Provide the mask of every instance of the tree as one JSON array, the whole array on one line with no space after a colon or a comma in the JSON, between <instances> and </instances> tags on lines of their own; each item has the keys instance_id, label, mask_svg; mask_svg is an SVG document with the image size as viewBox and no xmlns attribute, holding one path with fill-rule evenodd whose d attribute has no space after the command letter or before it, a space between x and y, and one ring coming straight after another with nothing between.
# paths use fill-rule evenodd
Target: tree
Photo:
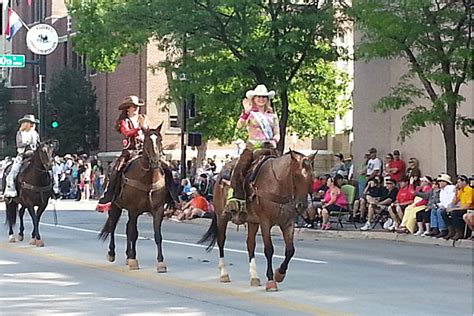
<instances>
[{"instance_id":1,"label":"tree","mask_svg":"<svg viewBox=\"0 0 474 316\"><path fill-rule=\"evenodd\" d=\"M90 82L86 80L82 71L65 68L55 75L51 82L51 86L47 96L47 104L45 110L46 122L41 122L46 125L46 136L59 140L59 154L72 153L76 153L80 147L85 153L98 148L98 116L96 108L96 98L95 91ZM58 122L55 128L53 122Z\"/></svg>"},{"instance_id":2,"label":"tree","mask_svg":"<svg viewBox=\"0 0 474 316\"><path fill-rule=\"evenodd\" d=\"M87 54L89 63L97 70L112 71L122 56L137 52L151 40L157 41L161 50L172 47L170 57L164 67L172 68L174 73L187 73L188 82L180 82L177 78L169 82L171 99L179 100L178 96L187 96L191 93L195 93L201 116L196 123L206 138L216 138L226 142L232 137L236 119L241 110L240 103L245 91L259 82L277 91L279 97L274 104L279 112L281 137L279 148L283 149L289 116L290 102L292 93L299 93L299 98L308 97L316 91L301 94L301 89L307 89L297 82L301 72L321 63L331 63L339 57L332 40L339 28L336 11L331 1L309 1L304 5L293 4L289 1L272 1L264 2L250 0L220 1L172 1L166 0L146 1L134 0L110 2L105 0L89 1L69 0L68 5L70 14L76 18L78 31L75 41L75 49ZM335 108L334 112L340 112L341 104L337 102L325 106ZM337 89L326 92L336 95L341 91ZM185 45L188 53L178 50ZM324 121L331 118L318 116ZM313 106L321 105L307 101Z\"/></svg>"},{"instance_id":3,"label":"tree","mask_svg":"<svg viewBox=\"0 0 474 316\"><path fill-rule=\"evenodd\" d=\"M13 156L16 154L16 148L15 139L17 122L17 118L12 116L11 110L13 105L10 102L12 98L11 90L6 86L6 82L2 81L0 84L0 137L6 141L7 146L1 149L1 156L3 157L8 155Z\"/></svg>"},{"instance_id":4,"label":"tree","mask_svg":"<svg viewBox=\"0 0 474 316\"><path fill-rule=\"evenodd\" d=\"M471 47L472 21L470 1L409 0L399 1L383 1L359 0L354 2L354 7L347 10L355 19L357 25L364 35L357 52L359 57L368 60L376 58L402 58L408 63L409 71L401 77L398 85L392 88L391 93L377 102L376 108L385 111L407 108L407 113L403 118L399 138L402 141L426 125L438 125L441 129L444 138L447 172L452 176L457 175L456 129L461 130L468 138L474 131L474 119L460 115L458 111L465 98L461 93L461 88L472 79L472 52ZM420 105L418 99L427 99L430 105Z\"/></svg>"}]
</instances>

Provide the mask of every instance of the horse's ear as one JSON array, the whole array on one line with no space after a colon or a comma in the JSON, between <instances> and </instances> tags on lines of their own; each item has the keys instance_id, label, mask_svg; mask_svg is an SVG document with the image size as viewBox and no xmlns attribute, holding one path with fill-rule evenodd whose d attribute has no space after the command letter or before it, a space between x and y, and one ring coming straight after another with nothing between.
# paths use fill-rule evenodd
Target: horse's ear
<instances>
[{"instance_id":1,"label":"horse's ear","mask_svg":"<svg viewBox=\"0 0 474 316\"><path fill-rule=\"evenodd\" d=\"M290 149L289 151L291 159L292 158L293 159L297 159L297 155L296 155L295 151L294 151Z\"/></svg>"},{"instance_id":2,"label":"horse's ear","mask_svg":"<svg viewBox=\"0 0 474 316\"><path fill-rule=\"evenodd\" d=\"M158 127L156 129L157 132L160 133L161 133L161 131L164 121L162 121Z\"/></svg>"},{"instance_id":3,"label":"horse's ear","mask_svg":"<svg viewBox=\"0 0 474 316\"><path fill-rule=\"evenodd\" d=\"M308 158L311 162L315 162L314 161L318 152L318 150L316 150L313 154L309 155Z\"/></svg>"}]
</instances>

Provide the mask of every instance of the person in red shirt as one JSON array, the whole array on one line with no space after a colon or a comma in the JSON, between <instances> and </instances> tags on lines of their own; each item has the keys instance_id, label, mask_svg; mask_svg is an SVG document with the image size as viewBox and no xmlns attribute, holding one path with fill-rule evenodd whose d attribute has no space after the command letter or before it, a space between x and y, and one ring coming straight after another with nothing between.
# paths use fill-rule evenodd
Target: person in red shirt
<instances>
[{"instance_id":1,"label":"person in red shirt","mask_svg":"<svg viewBox=\"0 0 474 316\"><path fill-rule=\"evenodd\" d=\"M405 176L403 176L400 181L399 184L400 187L397 196L396 201L389 206L388 211L392 219L393 223L388 229L393 231L398 229L401 221L403 217L404 211L407 206L413 203L415 196L414 192L409 188L408 183L409 179Z\"/></svg>"},{"instance_id":2,"label":"person in red shirt","mask_svg":"<svg viewBox=\"0 0 474 316\"><path fill-rule=\"evenodd\" d=\"M190 191L191 196L192 194L192 199L183 206L183 211L177 216L178 220L182 220L185 219L190 220L194 218L195 216L199 217L203 217L206 213L211 212L210 204L209 203L197 188L193 187Z\"/></svg>"},{"instance_id":3,"label":"person in red shirt","mask_svg":"<svg viewBox=\"0 0 474 316\"><path fill-rule=\"evenodd\" d=\"M393 160L390 162L389 167L387 171L390 175L390 178L398 182L400 182L400 181L402 177L405 173L406 166L404 161L400 159L400 153L398 150L394 150L393 153Z\"/></svg>"}]
</instances>

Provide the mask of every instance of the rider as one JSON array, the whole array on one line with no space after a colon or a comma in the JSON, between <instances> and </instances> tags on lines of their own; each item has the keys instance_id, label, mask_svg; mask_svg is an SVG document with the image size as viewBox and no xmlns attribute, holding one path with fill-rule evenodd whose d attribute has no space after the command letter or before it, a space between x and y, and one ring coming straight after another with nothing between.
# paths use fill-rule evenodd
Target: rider
<instances>
[{"instance_id":1,"label":"rider","mask_svg":"<svg viewBox=\"0 0 474 316\"><path fill-rule=\"evenodd\" d=\"M139 108L145 104L143 100L134 95L132 95L125 98L118 108L122 112L117 120L116 127L117 131L121 133L124 137L123 142L123 149L121 154L116 161L112 168L108 183L103 195L99 200L96 210L102 212L110 210L112 201L115 194L119 189L121 172L129 160L139 154L142 149L144 137L143 130L148 128L145 115L139 113ZM169 188L172 184L172 178L171 171L163 165L167 187L174 200L178 200L173 196L174 190Z\"/></svg>"},{"instance_id":2,"label":"rider","mask_svg":"<svg viewBox=\"0 0 474 316\"><path fill-rule=\"evenodd\" d=\"M18 122L20 126L16 136L17 155L13 162L11 169L6 179L6 188L4 193L4 197L15 198L17 194L14 181L19 172L24 158L32 155L32 153L37 147L40 141L39 133L34 129L39 122L40 121L35 118L33 114L26 114L24 117L19 119Z\"/></svg>"},{"instance_id":3,"label":"rider","mask_svg":"<svg viewBox=\"0 0 474 316\"><path fill-rule=\"evenodd\" d=\"M237 123L237 128L247 127L248 135L246 146L239 159L235 167L231 177L231 187L228 200L226 206L226 211L233 212L245 212L245 195L244 182L246 174L251 165L255 155L255 151L264 149L269 153L275 150L277 144L280 139L279 121L277 115L273 112L270 101L275 95L275 91L268 91L266 86L262 84L257 86L254 90L247 91L246 97L242 102L244 109Z\"/></svg>"}]
</instances>

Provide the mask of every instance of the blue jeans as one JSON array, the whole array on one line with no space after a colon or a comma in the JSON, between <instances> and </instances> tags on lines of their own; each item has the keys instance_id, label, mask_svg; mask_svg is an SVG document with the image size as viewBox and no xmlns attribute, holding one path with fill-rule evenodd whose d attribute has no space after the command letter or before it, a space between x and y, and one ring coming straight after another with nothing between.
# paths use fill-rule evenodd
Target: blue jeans
<instances>
[{"instance_id":1,"label":"blue jeans","mask_svg":"<svg viewBox=\"0 0 474 316\"><path fill-rule=\"evenodd\" d=\"M447 225L446 221L447 217L446 209L442 208L437 208L439 209L434 209L431 211L431 215L430 222L432 228L437 228L440 230L447 230Z\"/></svg>"}]
</instances>

